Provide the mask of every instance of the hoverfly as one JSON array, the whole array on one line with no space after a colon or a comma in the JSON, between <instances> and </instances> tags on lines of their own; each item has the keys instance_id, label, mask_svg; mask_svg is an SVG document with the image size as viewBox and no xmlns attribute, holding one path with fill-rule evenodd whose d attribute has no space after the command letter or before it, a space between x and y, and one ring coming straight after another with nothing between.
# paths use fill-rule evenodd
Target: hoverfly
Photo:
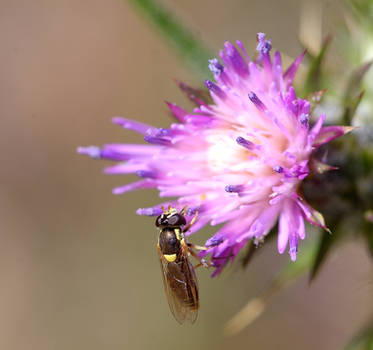
<instances>
[{"instance_id":1,"label":"hoverfly","mask_svg":"<svg viewBox=\"0 0 373 350\"><path fill-rule=\"evenodd\" d=\"M163 213L156 220L156 224L160 232L157 245L159 254L165 290L170 309L173 315L178 322L182 324L187 320L193 324L197 318L199 305L198 287L198 283L195 271L193 265L189 262L188 257L189 253L198 259L203 265L207 264L197 256L191 249L193 245L186 242L184 233L188 231L195 220L197 213L189 225L186 226L185 212L186 208L183 208L179 213L177 209L170 207L165 211L163 207Z\"/></svg>"}]
</instances>

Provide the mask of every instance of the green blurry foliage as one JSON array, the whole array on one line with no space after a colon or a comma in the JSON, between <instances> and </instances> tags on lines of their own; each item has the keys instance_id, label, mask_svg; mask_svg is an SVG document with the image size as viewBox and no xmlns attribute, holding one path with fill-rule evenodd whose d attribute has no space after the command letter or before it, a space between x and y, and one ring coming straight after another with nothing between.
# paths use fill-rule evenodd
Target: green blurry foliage
<instances>
[{"instance_id":1,"label":"green blurry foliage","mask_svg":"<svg viewBox=\"0 0 373 350\"><path fill-rule=\"evenodd\" d=\"M346 346L344 350L373 350L373 318L368 325Z\"/></svg>"}]
</instances>

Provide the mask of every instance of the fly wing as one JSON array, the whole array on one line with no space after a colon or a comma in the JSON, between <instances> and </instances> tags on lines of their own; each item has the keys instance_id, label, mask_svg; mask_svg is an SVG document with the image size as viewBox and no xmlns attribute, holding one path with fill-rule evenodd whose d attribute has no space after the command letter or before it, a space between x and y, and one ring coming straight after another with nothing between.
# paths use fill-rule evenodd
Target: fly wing
<instances>
[{"instance_id":1,"label":"fly wing","mask_svg":"<svg viewBox=\"0 0 373 350\"><path fill-rule=\"evenodd\" d=\"M187 320L194 324L197 317L199 304L198 299L198 288L197 281L194 269L190 262L188 261L187 257L183 255L174 262L168 262L163 256L158 246L165 291L169 306L171 311L177 321L182 325Z\"/></svg>"},{"instance_id":2,"label":"fly wing","mask_svg":"<svg viewBox=\"0 0 373 350\"><path fill-rule=\"evenodd\" d=\"M193 266L186 257L183 261L183 271L189 270L185 275L187 278L188 291L189 301L188 306L188 310L186 314L186 319L193 324L196 320L198 315L199 304L198 285L196 274Z\"/></svg>"}]
</instances>

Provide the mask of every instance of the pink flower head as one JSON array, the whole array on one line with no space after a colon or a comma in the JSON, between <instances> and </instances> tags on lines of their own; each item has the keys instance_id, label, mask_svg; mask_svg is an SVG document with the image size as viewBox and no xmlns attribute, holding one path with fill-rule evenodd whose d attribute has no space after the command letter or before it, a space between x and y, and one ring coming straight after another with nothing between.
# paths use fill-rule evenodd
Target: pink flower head
<instances>
[{"instance_id":1,"label":"pink flower head","mask_svg":"<svg viewBox=\"0 0 373 350\"><path fill-rule=\"evenodd\" d=\"M113 159L117 164L105 169L106 174L124 174L133 173L140 177L139 181L113 189L115 195L137 189L157 188L161 197L175 197L175 199L150 208L138 209L137 213L141 215L158 216L161 212L161 205L179 208L188 205L190 216L198 209L198 218L188 234L193 233L208 224L215 225L225 223L206 243L207 250L200 255L211 254L211 260L216 268L214 274L219 273L229 260L233 260L249 239L261 242L278 220L278 252L283 253L288 245L291 260L295 261L298 248L298 240L305 238L304 219L326 229L322 215L310 207L297 191L300 184L310 173L310 158L314 149L347 132L343 127L322 127L325 117L321 116L311 128L309 124L310 102L296 97L292 82L304 53L283 73L280 53L276 52L271 59L271 43L263 33L258 33L258 57L254 60L250 59L241 42L237 41L237 48L229 42L224 43L224 49L220 52L221 62L217 59L210 60L209 67L215 77L215 83L209 80L205 82L214 104L209 104L195 95L191 95L192 100L199 106L191 113L173 104L167 103L177 121L167 129L153 127L136 121L115 117L113 123L142 134L147 144L107 144L100 148L92 146L79 148L78 152L96 158Z\"/></svg>"}]
</instances>

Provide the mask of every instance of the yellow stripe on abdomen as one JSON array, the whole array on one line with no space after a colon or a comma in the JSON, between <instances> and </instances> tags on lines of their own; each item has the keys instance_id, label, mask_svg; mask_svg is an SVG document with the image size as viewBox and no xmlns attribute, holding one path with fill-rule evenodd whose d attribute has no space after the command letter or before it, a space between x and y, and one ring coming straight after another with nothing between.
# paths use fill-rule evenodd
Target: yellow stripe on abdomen
<instances>
[{"instance_id":1,"label":"yellow stripe on abdomen","mask_svg":"<svg viewBox=\"0 0 373 350\"><path fill-rule=\"evenodd\" d=\"M177 254L163 254L164 258L169 262L174 262L176 260L177 256Z\"/></svg>"}]
</instances>

